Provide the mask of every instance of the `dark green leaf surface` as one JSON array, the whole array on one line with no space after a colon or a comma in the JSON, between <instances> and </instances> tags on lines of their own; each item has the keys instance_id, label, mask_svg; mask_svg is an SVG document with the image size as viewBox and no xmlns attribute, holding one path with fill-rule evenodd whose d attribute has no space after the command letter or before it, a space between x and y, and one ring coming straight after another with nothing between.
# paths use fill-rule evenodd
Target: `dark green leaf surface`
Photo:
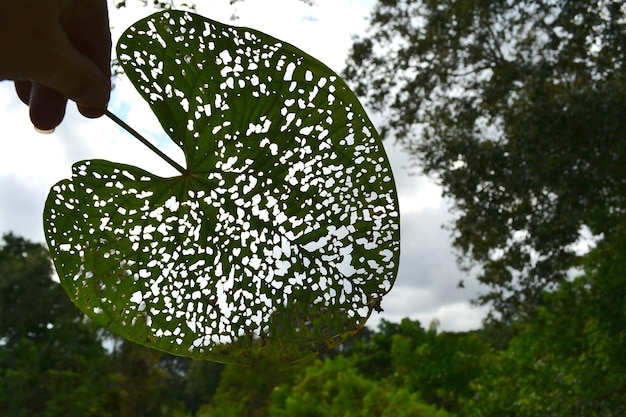
<instances>
[{"instance_id":1,"label":"dark green leaf surface","mask_svg":"<svg viewBox=\"0 0 626 417\"><path fill-rule=\"evenodd\" d=\"M399 256L399 212L392 172L378 135L355 96L329 68L292 46L255 30L224 25L190 13L172 11L157 13L132 25L122 36L116 52L128 76L152 108L166 132L185 153L187 174L171 178L160 178L136 167L98 160L75 163L72 179L59 182L50 192L44 214L47 239L63 286L76 304L96 322L133 341L176 354L227 362L251 364L260 359L293 360L334 347L362 327L379 299L390 290L396 276Z\"/></svg>"}]
</instances>

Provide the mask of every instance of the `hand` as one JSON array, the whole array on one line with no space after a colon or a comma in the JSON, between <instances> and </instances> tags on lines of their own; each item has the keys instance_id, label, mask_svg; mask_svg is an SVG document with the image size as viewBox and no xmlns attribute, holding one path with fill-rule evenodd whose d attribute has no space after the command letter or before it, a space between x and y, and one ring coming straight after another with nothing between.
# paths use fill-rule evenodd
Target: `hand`
<instances>
[{"instance_id":1,"label":"hand","mask_svg":"<svg viewBox=\"0 0 626 417\"><path fill-rule=\"evenodd\" d=\"M99 117L104 113L110 96L110 74L111 38L106 0L0 0L0 79L14 79L17 93L21 100L29 106L31 120L37 130L50 131L60 124L64 117L67 99L75 101L81 114L89 118Z\"/></svg>"}]
</instances>

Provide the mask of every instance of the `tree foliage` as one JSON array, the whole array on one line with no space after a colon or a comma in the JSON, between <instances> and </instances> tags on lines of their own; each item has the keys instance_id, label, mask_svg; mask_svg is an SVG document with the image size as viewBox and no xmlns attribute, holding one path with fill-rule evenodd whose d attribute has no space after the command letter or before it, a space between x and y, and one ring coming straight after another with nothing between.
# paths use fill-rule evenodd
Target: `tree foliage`
<instances>
[{"instance_id":1,"label":"tree foliage","mask_svg":"<svg viewBox=\"0 0 626 417\"><path fill-rule=\"evenodd\" d=\"M113 337L89 321L71 302L59 284L52 279L52 265L47 251L43 245L9 234L3 237L4 242L0 248L0 416L50 417L63 416L76 417L170 416L172 410L184 408L185 396L173 397L169 383L175 376L161 368L166 354L119 340L109 353L104 347L111 344Z\"/></svg>"},{"instance_id":2,"label":"tree foliage","mask_svg":"<svg viewBox=\"0 0 626 417\"><path fill-rule=\"evenodd\" d=\"M397 379L397 384L418 393L429 404L433 404L440 408L452 411L458 410L461 401L473 394L470 384L476 377L480 375L481 367L480 363L482 358L489 350L488 345L475 332L463 333L437 332L437 323L433 322L429 328L422 333L421 337L412 337L401 334L393 335L391 351L394 374ZM400 325L411 325L419 327L419 323L404 319Z\"/></svg>"},{"instance_id":3,"label":"tree foliage","mask_svg":"<svg viewBox=\"0 0 626 417\"><path fill-rule=\"evenodd\" d=\"M54 322L61 322L77 318L76 309L59 286L50 279L52 271L48 253L44 246L30 242L12 234L8 234L3 237L4 242L0 247L0 307L0 334L7 344L24 339L35 341L46 337L54 327Z\"/></svg>"},{"instance_id":4,"label":"tree foliage","mask_svg":"<svg viewBox=\"0 0 626 417\"><path fill-rule=\"evenodd\" d=\"M626 103L626 7L622 1L577 0L573 1L481 1L379 0L371 16L369 33L355 41L346 73L369 105L383 114L386 134L403 142L425 171L439 179L446 195L452 197L457 215L454 225L454 244L464 261L481 267L480 280L492 288L479 299L483 303L491 303L506 320L534 308L541 300L541 292L565 280L568 270L581 264L575 246L586 227L594 235L611 235L616 218L626 210Z\"/></svg>"},{"instance_id":5,"label":"tree foliage","mask_svg":"<svg viewBox=\"0 0 626 417\"><path fill-rule=\"evenodd\" d=\"M51 279L52 270L47 250L43 246L9 234L3 237L3 242L0 246L0 415L15 416L108 416L108 412L99 410L107 402L107 377L98 375L104 364L102 360L104 350L95 328L82 320L82 315L69 300L58 284Z\"/></svg>"},{"instance_id":6,"label":"tree foliage","mask_svg":"<svg viewBox=\"0 0 626 417\"><path fill-rule=\"evenodd\" d=\"M543 294L544 301L533 321L515 323L516 333L507 348L485 358L480 376L471 383L475 395L467 397L463 408L465 416L500 416L504 415L529 416L545 415L558 416L622 416L626 411L626 281L623 274L626 269L626 230L622 221L616 228L617 232L594 249L585 265L585 275L564 284L557 291Z\"/></svg>"},{"instance_id":7,"label":"tree foliage","mask_svg":"<svg viewBox=\"0 0 626 417\"><path fill-rule=\"evenodd\" d=\"M296 363L280 362L276 363L260 362L254 367L226 366L220 376L219 384L211 401L198 411L198 417L227 417L231 416L248 417L259 417L268 416L271 403L271 398L275 389L282 385L292 386L298 379L305 369L315 361L311 358Z\"/></svg>"},{"instance_id":8,"label":"tree foliage","mask_svg":"<svg viewBox=\"0 0 626 417\"><path fill-rule=\"evenodd\" d=\"M273 393L270 415L276 417L300 416L307 417L364 417L384 415L403 417L448 417L447 413L421 400L418 395L404 388L393 387L387 383L373 381L363 376L343 356L325 360L320 366L309 367L305 375L291 387L282 386Z\"/></svg>"},{"instance_id":9,"label":"tree foliage","mask_svg":"<svg viewBox=\"0 0 626 417\"><path fill-rule=\"evenodd\" d=\"M513 325L513 335L505 349L490 344L483 331L451 333L438 331L435 321L426 329L417 321L403 319L399 324L385 321L328 358L294 364L260 362L253 369L176 357L142 347L99 330L65 299L54 301L61 288L51 277L50 261L44 247L8 234L0 250L0 284L4 292L10 289L15 300L3 298L0 310L0 415L45 417L68 416L110 417L115 416L194 417L243 416L265 417L303 416L346 417L388 415L413 417L486 416L623 416L626 409L626 279L626 220L615 225L615 234L601 241L586 259L584 275L552 292L542 293L542 303L533 320L517 320ZM34 291L40 302L24 303Z\"/></svg>"}]
</instances>

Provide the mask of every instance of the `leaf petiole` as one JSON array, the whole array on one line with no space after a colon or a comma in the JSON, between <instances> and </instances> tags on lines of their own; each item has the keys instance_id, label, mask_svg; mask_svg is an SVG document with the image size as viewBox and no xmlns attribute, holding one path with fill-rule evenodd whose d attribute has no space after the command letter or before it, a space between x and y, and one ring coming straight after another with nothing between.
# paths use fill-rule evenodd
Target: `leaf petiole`
<instances>
[{"instance_id":1,"label":"leaf petiole","mask_svg":"<svg viewBox=\"0 0 626 417\"><path fill-rule=\"evenodd\" d=\"M182 174L185 175L188 173L187 170L164 153L135 130L117 116L107 109L105 111L105 115L149 148Z\"/></svg>"}]
</instances>

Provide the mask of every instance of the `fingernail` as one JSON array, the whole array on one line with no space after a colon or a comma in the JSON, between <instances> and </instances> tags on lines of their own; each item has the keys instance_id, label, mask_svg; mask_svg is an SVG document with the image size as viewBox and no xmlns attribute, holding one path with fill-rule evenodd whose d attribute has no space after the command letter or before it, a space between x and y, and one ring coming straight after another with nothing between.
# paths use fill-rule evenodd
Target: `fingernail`
<instances>
[{"instance_id":1,"label":"fingernail","mask_svg":"<svg viewBox=\"0 0 626 417\"><path fill-rule=\"evenodd\" d=\"M41 134L52 134L55 130L55 128L49 129L50 130L40 129L34 126L35 131Z\"/></svg>"}]
</instances>

